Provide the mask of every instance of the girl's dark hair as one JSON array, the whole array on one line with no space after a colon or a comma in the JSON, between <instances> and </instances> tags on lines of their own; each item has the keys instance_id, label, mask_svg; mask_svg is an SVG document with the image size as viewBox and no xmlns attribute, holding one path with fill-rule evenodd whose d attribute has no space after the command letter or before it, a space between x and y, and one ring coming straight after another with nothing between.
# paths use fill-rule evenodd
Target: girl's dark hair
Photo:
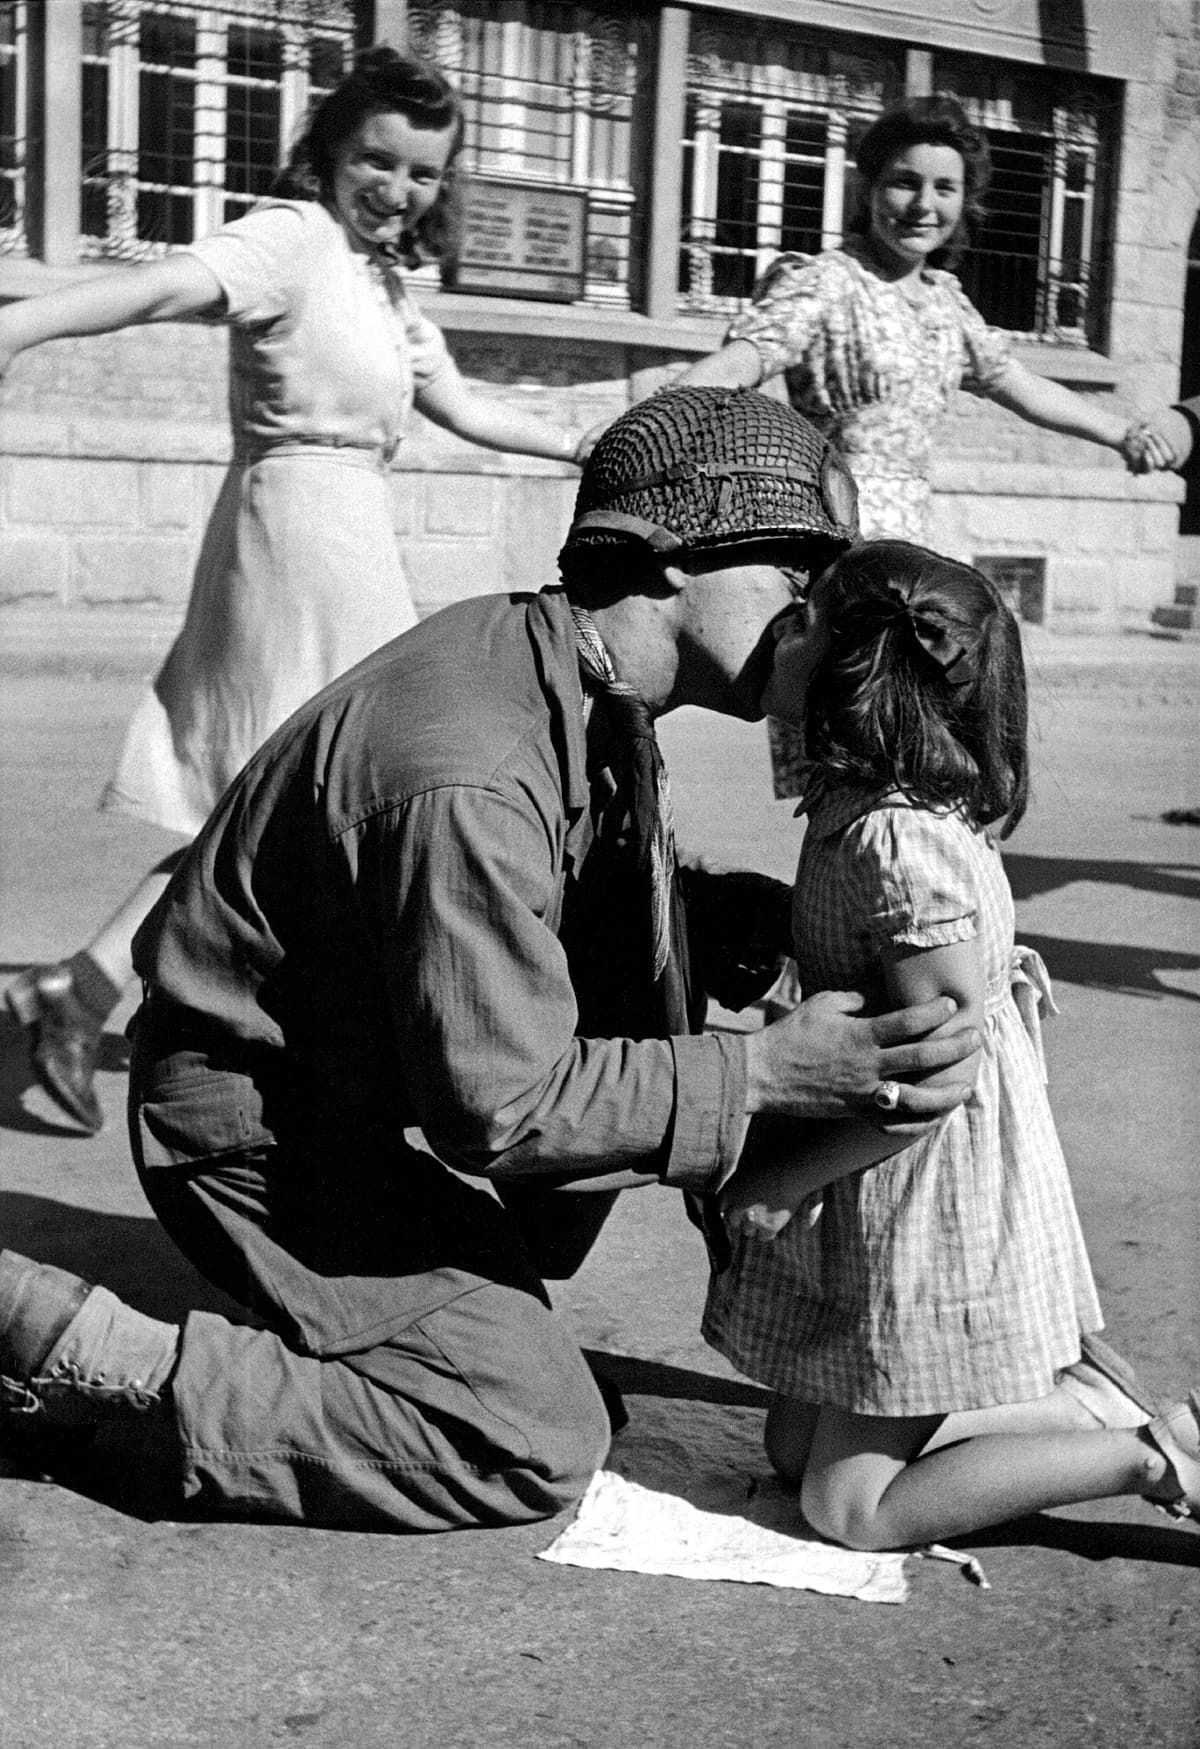
<instances>
[{"instance_id":1,"label":"girl's dark hair","mask_svg":"<svg viewBox=\"0 0 1200 1749\"><path fill-rule=\"evenodd\" d=\"M359 125L374 114L395 112L404 116L414 126L428 131L454 130L452 147L438 197L401 241L399 255L410 268L424 261L451 259L457 249L460 219L460 198L454 164L462 143L464 126L461 102L453 87L435 66L415 57L401 54L386 45L378 45L359 54L353 71L314 108L284 167L272 182L271 194L284 198L331 201L337 153Z\"/></svg>"},{"instance_id":2,"label":"girl's dark hair","mask_svg":"<svg viewBox=\"0 0 1200 1749\"><path fill-rule=\"evenodd\" d=\"M962 218L946 244L929 257L931 266L954 267L984 217L983 199L990 179L990 157L986 136L971 123L960 102L950 93L940 92L927 96L910 98L886 110L867 130L860 141L855 160L859 178L856 207L846 231L865 236L870 232L870 193L891 158L912 146L928 144L950 147L960 154L964 168L964 200Z\"/></svg>"},{"instance_id":3,"label":"girl's dark hair","mask_svg":"<svg viewBox=\"0 0 1200 1749\"><path fill-rule=\"evenodd\" d=\"M880 790L898 790L919 806L962 810L975 825L1004 821L999 835L1007 838L1024 813L1028 794L1026 685L1019 630L1014 616L993 585L976 569L902 541L865 541L842 555L825 575L830 648L809 685L805 719L806 750L817 776Z\"/></svg>"}]
</instances>

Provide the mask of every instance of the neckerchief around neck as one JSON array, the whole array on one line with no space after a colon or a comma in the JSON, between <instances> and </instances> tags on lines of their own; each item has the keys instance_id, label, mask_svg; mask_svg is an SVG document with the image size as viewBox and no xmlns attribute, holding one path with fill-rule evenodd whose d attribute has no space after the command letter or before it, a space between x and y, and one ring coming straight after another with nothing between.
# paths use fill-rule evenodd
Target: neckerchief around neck
<instances>
[{"instance_id":1,"label":"neckerchief around neck","mask_svg":"<svg viewBox=\"0 0 1200 1749\"><path fill-rule=\"evenodd\" d=\"M651 911L652 971L656 983L664 977L670 956L676 866L672 807L668 780L648 706L636 691L618 678L595 622L587 611L571 603L581 667L603 697L614 744L613 773L619 799L627 809L635 859L648 882Z\"/></svg>"}]
</instances>

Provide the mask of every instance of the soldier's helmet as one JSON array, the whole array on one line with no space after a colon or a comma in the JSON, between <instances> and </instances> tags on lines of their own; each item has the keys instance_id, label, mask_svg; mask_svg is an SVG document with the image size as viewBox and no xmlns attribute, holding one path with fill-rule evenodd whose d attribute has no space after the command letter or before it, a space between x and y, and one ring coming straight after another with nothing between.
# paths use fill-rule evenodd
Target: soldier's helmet
<instances>
[{"instance_id":1,"label":"soldier's helmet","mask_svg":"<svg viewBox=\"0 0 1200 1749\"><path fill-rule=\"evenodd\" d=\"M810 540L817 546L822 567L858 537L857 500L853 481L839 453L808 419L783 402L753 390L697 386L662 390L617 418L601 435L585 466L562 558L587 547L642 542L658 555Z\"/></svg>"}]
</instances>

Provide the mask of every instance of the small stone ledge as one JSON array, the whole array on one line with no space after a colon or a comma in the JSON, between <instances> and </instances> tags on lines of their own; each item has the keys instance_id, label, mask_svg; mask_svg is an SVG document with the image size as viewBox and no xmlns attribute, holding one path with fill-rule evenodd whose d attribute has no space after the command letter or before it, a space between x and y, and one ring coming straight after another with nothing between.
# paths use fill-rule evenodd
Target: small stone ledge
<instances>
[{"instance_id":1,"label":"small stone ledge","mask_svg":"<svg viewBox=\"0 0 1200 1749\"><path fill-rule=\"evenodd\" d=\"M33 673L138 677L149 679L156 671L182 625L184 611L158 608L132 609L126 606L78 606L18 605L0 609L0 674L16 675Z\"/></svg>"},{"instance_id":2,"label":"small stone ledge","mask_svg":"<svg viewBox=\"0 0 1200 1749\"><path fill-rule=\"evenodd\" d=\"M944 458L936 460L930 473L934 492L982 497L1029 497L1051 501L1063 499L1091 499L1174 504L1183 501L1186 489L1182 480L1172 472L1133 476L1120 466L1067 466L997 462L959 461Z\"/></svg>"}]
</instances>

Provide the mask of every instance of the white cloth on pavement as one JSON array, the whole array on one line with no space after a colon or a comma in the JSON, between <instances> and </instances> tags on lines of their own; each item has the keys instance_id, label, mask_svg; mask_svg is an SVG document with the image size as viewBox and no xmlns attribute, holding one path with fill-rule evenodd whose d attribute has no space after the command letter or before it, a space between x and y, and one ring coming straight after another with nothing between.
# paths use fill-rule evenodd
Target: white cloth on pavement
<instances>
[{"instance_id":1,"label":"white cloth on pavement","mask_svg":"<svg viewBox=\"0 0 1200 1749\"><path fill-rule=\"evenodd\" d=\"M854 1597L868 1602L901 1603L908 1593L903 1554L858 1552L785 1534L731 1513L699 1509L678 1496L652 1490L609 1471L597 1472L572 1521L538 1558L560 1564L699 1579L740 1581Z\"/></svg>"}]
</instances>

